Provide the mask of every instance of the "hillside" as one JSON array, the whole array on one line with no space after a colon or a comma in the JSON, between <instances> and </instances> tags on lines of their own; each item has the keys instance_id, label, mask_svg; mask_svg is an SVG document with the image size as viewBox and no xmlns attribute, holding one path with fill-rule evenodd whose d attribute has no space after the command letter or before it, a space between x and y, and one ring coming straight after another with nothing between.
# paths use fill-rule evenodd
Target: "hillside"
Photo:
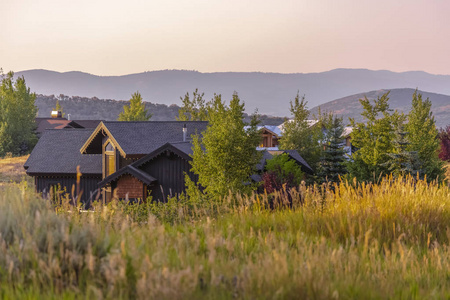
<instances>
[{"instance_id":1,"label":"hillside","mask_svg":"<svg viewBox=\"0 0 450 300\"><path fill-rule=\"evenodd\" d=\"M70 119L75 120L80 120L84 119L89 120L117 120L119 113L123 110L123 106L127 104L127 101L122 100L118 101L110 99L103 99L74 96L71 97L63 95L56 96L54 95L43 95L39 94L36 98L36 105L38 108L38 117L50 117L51 110L55 107L56 101L59 99L67 118L70 113ZM178 115L178 111L180 107L174 104L169 105L146 102L146 107L153 115L151 119L153 121L170 121L175 120ZM284 120L284 118L261 115L261 119L262 125L280 125ZM250 118L246 114L246 119L248 122Z\"/></svg>"},{"instance_id":2,"label":"hillside","mask_svg":"<svg viewBox=\"0 0 450 300\"><path fill-rule=\"evenodd\" d=\"M344 121L348 122L348 117L353 117L358 121L362 121L361 113L363 108L358 101L366 96L369 99L375 99L388 91L385 89L381 90L376 90L364 93L361 93L334 100L313 108L310 112L316 113L319 106L322 111L328 111L344 117ZM432 102L432 109L438 127L444 127L450 124L450 96L422 91L418 91L423 95L424 99L429 98ZM412 97L415 89L391 89L389 96L390 108L396 110L407 112L410 110Z\"/></svg>"},{"instance_id":3,"label":"hillside","mask_svg":"<svg viewBox=\"0 0 450 300\"><path fill-rule=\"evenodd\" d=\"M252 113L256 107L260 113L281 116L289 116L289 101L293 99L297 91L306 96L310 107L316 106L338 98L367 91L383 89L408 88L418 88L437 93L450 94L450 75L434 75L423 72L407 72L399 73L387 71L374 71L362 69L337 69L332 71L305 74L301 73L291 74L269 73L242 73L234 72L212 73L203 73L194 71L169 70L148 72L119 76L100 76L79 72L70 72L62 73L44 70L32 70L15 73L25 77L28 86L37 94L50 95L78 95L82 97L95 97L103 99L109 99L128 100L133 92L140 91L145 101L169 105L174 104L180 104L180 96L197 88L205 93L206 99L210 99L214 93L222 94L226 100L230 99L233 91L237 91L246 104L247 112Z\"/></svg>"}]
</instances>

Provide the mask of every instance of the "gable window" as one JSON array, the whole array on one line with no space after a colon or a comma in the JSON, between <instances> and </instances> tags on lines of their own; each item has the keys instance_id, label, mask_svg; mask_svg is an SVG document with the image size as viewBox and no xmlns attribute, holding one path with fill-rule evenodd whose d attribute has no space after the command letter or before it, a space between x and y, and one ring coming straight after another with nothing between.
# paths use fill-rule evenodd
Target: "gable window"
<instances>
[{"instance_id":1,"label":"gable window","mask_svg":"<svg viewBox=\"0 0 450 300\"><path fill-rule=\"evenodd\" d=\"M107 144L105 147L105 176L108 176L112 174L116 171L115 156L115 150L111 143L107 143Z\"/></svg>"}]
</instances>

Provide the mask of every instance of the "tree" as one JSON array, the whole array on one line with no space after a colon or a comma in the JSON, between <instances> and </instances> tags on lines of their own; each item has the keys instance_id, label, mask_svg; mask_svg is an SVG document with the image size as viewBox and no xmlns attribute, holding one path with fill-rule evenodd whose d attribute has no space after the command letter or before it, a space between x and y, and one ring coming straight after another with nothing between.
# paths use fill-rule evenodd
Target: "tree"
<instances>
[{"instance_id":1,"label":"tree","mask_svg":"<svg viewBox=\"0 0 450 300\"><path fill-rule=\"evenodd\" d=\"M343 148L343 139L342 135L344 130L343 122L343 118L333 117L331 114L331 121L327 123L325 138L324 140L325 144L325 149L322 156L321 160L320 169L320 176L322 181L335 182L339 182L339 177L347 173L345 165L345 152Z\"/></svg>"},{"instance_id":2,"label":"tree","mask_svg":"<svg viewBox=\"0 0 450 300\"><path fill-rule=\"evenodd\" d=\"M63 109L61 105L60 104L59 100L56 100L55 108L51 109L54 111L60 111L61 113L61 117L64 118L65 116L65 112L64 114Z\"/></svg>"},{"instance_id":3,"label":"tree","mask_svg":"<svg viewBox=\"0 0 450 300\"><path fill-rule=\"evenodd\" d=\"M267 161L266 170L262 177L263 181L264 188L269 194L277 190L281 190L283 186L286 188L290 188L297 187L300 183L304 176L300 166L285 153L275 156L271 159Z\"/></svg>"},{"instance_id":4,"label":"tree","mask_svg":"<svg viewBox=\"0 0 450 300\"><path fill-rule=\"evenodd\" d=\"M15 83L13 83L14 72L9 72L6 76L2 75L1 79L0 96L0 157L9 152L15 155L24 154L34 147L37 141L35 130L35 118L37 113L37 109L35 105L35 101L36 95L27 88L25 80L23 76L16 79Z\"/></svg>"},{"instance_id":5,"label":"tree","mask_svg":"<svg viewBox=\"0 0 450 300\"><path fill-rule=\"evenodd\" d=\"M192 100L190 100L190 96L187 92L184 98L179 97L182 101L182 106L179 110L179 115L177 118L178 121L206 121L208 117L208 103L205 103L205 100L203 99L204 93L199 94L198 89L195 89L192 96Z\"/></svg>"},{"instance_id":6,"label":"tree","mask_svg":"<svg viewBox=\"0 0 450 300\"><path fill-rule=\"evenodd\" d=\"M290 111L293 118L284 122L283 127L283 134L279 144L280 149L291 150L297 150L302 157L306 160L311 167L315 170L320 160L321 154L321 141L323 138L322 130L323 122L322 116L324 115L319 114L319 118L316 123L312 125L308 120L310 113L307 108L307 101L305 101L305 97L300 98L299 93L298 92L294 100L290 102Z\"/></svg>"},{"instance_id":7,"label":"tree","mask_svg":"<svg viewBox=\"0 0 450 300\"><path fill-rule=\"evenodd\" d=\"M439 158L444 161L450 161L450 125L449 125L444 129L440 129L439 133L440 145Z\"/></svg>"},{"instance_id":8,"label":"tree","mask_svg":"<svg viewBox=\"0 0 450 300\"><path fill-rule=\"evenodd\" d=\"M440 145L438 135L438 131L435 124L434 116L432 115L431 108L432 103L429 99L423 100L421 94L416 90L413 95L412 102L412 108L407 117L408 121L406 128L408 135L408 139L410 143L408 146L408 151L416 151L420 163L420 167L427 176L427 180L433 180L437 178L444 179L444 174L443 163L439 158L439 151Z\"/></svg>"},{"instance_id":9,"label":"tree","mask_svg":"<svg viewBox=\"0 0 450 300\"><path fill-rule=\"evenodd\" d=\"M147 112L149 111L145 109L145 105L139 92L135 92L137 93L132 94L132 98L129 101L129 105L125 105L123 106L123 110L124 111L119 114L118 121L147 121L151 118L152 114Z\"/></svg>"},{"instance_id":10,"label":"tree","mask_svg":"<svg viewBox=\"0 0 450 300\"><path fill-rule=\"evenodd\" d=\"M218 197L226 195L229 191L234 192L249 192L256 187L248 184L250 181L250 176L255 173L257 164L260 159L260 155L256 149L260 141L260 137L257 127L258 122L255 114L249 125L243 121L244 115L244 103L241 103L237 93L234 93L228 107L222 100L220 95L215 95L208 109L209 123L207 128L202 134L202 139L198 134L193 137L192 171L199 176L198 182L207 196Z\"/></svg>"},{"instance_id":11,"label":"tree","mask_svg":"<svg viewBox=\"0 0 450 300\"><path fill-rule=\"evenodd\" d=\"M364 117L365 122L356 123L352 117L350 120L351 124L354 128L351 135L352 143L358 150L353 153L352 157L347 166L351 177L355 177L361 181L370 181L375 180L381 175L386 175L389 171L387 164L389 158L388 153L393 152L394 146L393 142L395 135L395 129L405 119L404 115L397 112L391 113L389 106L389 91L373 101L373 105L367 97L359 100L363 108L362 116Z\"/></svg>"},{"instance_id":12,"label":"tree","mask_svg":"<svg viewBox=\"0 0 450 300\"><path fill-rule=\"evenodd\" d=\"M393 141L394 147L393 152L388 154L389 158L386 165L391 173L396 177L408 175L416 176L419 173L420 178L423 178L423 171L419 169L419 161L417 156L417 152L407 150L410 144L406 137L408 133L404 131L404 127L403 124L399 124L399 125L395 132L395 137Z\"/></svg>"}]
</instances>

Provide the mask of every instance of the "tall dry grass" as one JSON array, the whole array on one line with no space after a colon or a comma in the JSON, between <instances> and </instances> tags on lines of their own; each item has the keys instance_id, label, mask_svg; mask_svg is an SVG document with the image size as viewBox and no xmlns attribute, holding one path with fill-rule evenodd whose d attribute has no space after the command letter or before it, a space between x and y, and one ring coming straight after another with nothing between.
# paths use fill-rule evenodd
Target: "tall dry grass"
<instances>
[{"instance_id":1,"label":"tall dry grass","mask_svg":"<svg viewBox=\"0 0 450 300\"><path fill-rule=\"evenodd\" d=\"M282 299L440 299L449 297L450 270L450 190L446 187L406 178L398 180L388 178L376 185L355 185L346 183L334 188L301 186L291 193L283 191L276 195L230 196L214 203L194 202L171 203L167 206L157 206L144 222L138 222L133 214L126 214L121 204L114 202L107 206L96 206L94 212L82 213L70 213L67 206L55 207L33 194L32 188L24 184L11 187L0 195L0 295L4 298L26 297L30 299L45 297L81 298L196 299L200 298L247 299L271 298Z\"/></svg>"}]
</instances>

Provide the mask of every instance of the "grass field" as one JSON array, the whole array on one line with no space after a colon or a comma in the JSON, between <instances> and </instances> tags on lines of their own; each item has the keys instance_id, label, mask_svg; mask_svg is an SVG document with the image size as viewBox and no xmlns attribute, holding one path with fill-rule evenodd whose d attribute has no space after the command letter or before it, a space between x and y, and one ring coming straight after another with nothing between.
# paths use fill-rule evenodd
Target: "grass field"
<instances>
[{"instance_id":1,"label":"grass field","mask_svg":"<svg viewBox=\"0 0 450 300\"><path fill-rule=\"evenodd\" d=\"M0 185L10 182L20 182L26 175L25 171L23 167L24 164L28 158L28 154L27 156L15 157L6 158L0 159Z\"/></svg>"},{"instance_id":2,"label":"grass field","mask_svg":"<svg viewBox=\"0 0 450 300\"><path fill-rule=\"evenodd\" d=\"M27 182L7 185L0 194L0 298L53 299L272 299L448 299L450 294L450 191L448 187L414 181L410 178L396 181L388 178L377 185L364 185L342 184L333 191L324 187L314 189L303 186L289 196L284 191L273 196L263 195L247 197L236 195L211 203L193 201L152 207L150 215L145 214L147 206L126 207L115 201L104 207L97 205L94 212L76 213L66 204L55 206L37 197ZM289 197L293 204L286 205Z\"/></svg>"}]
</instances>

